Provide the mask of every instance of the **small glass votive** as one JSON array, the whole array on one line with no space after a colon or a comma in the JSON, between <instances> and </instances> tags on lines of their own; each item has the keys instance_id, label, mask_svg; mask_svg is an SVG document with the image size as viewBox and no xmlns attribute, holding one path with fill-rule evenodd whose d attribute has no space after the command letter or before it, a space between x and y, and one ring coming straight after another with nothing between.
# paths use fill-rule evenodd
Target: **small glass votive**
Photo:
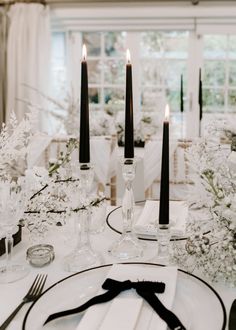
<instances>
[{"instance_id":1,"label":"small glass votive","mask_svg":"<svg viewBox=\"0 0 236 330\"><path fill-rule=\"evenodd\" d=\"M35 245L27 249L26 256L26 258L31 265L35 267L41 267L45 266L49 264L54 260L55 256L54 249L52 245L46 244L37 244L39 245Z\"/></svg>"}]
</instances>

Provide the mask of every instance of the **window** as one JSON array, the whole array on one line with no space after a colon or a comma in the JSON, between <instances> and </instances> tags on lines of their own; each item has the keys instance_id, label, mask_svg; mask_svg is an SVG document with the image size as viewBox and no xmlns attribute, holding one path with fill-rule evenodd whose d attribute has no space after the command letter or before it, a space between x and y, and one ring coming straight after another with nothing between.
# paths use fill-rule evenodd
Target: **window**
<instances>
[{"instance_id":1,"label":"window","mask_svg":"<svg viewBox=\"0 0 236 330\"><path fill-rule=\"evenodd\" d=\"M82 44L86 44L88 53L89 91L90 109L95 111L104 110L114 113L124 109L125 75L125 51L128 45L131 50L131 59L134 64L135 74L133 87L135 96L135 111L141 110L145 112L153 111L159 114L164 114L164 107L167 102L170 104L173 136L178 137L182 136L186 126L191 127L198 124L198 115L193 121L188 115L184 120L183 126L180 111L180 78L182 73L184 82L185 112L190 108L197 114L198 108L196 97L192 106L192 92L198 94L198 87L195 83L198 79L198 68L202 67L204 126L206 127L212 119L212 115L225 116L236 112L236 35L231 34L207 34L201 33L202 37L200 40L195 32L169 30L169 31L128 31L84 32L74 31L67 33L60 32L53 33L53 52L52 61L53 93L55 97L62 98L71 86L76 90L76 100L80 97L79 87L80 83L80 64ZM193 46L194 40L198 40L197 53L189 48ZM188 84L195 84L190 92ZM68 72L72 72L72 79ZM196 129L193 134L198 134ZM187 81L191 77L191 82ZM192 133L192 128L188 131Z\"/></svg>"},{"instance_id":2,"label":"window","mask_svg":"<svg viewBox=\"0 0 236 330\"><path fill-rule=\"evenodd\" d=\"M52 42L51 55L52 53L51 62L51 74L52 80L51 78L52 88L52 94L54 98L61 98L65 92L65 90L67 86L67 79L66 56L66 37L64 32L54 32L52 35Z\"/></svg>"},{"instance_id":3,"label":"window","mask_svg":"<svg viewBox=\"0 0 236 330\"><path fill-rule=\"evenodd\" d=\"M150 32L137 32L138 37L136 40L140 43L134 47L139 50L137 54L131 53L132 63L134 58L136 63L138 58L141 87L139 90L139 103L143 111L160 111L167 101L170 103L172 111L179 112L180 102L179 96L181 73L186 77L186 66L188 55L188 32L160 32L152 31ZM82 43L86 44L88 56L89 96L91 108L99 110L104 109L108 110L112 107L119 111L123 109L125 82L125 55L128 32L82 32L81 37L76 39L80 43L76 48L77 50L82 48ZM54 88L56 95L66 82L65 52L65 34L56 32L53 36L53 58L53 72ZM78 58L81 54L77 54Z\"/></svg>"},{"instance_id":4,"label":"window","mask_svg":"<svg viewBox=\"0 0 236 330\"><path fill-rule=\"evenodd\" d=\"M203 39L203 57L204 61L203 72L203 91L204 111L210 113L215 112L219 113L232 112L236 112L236 36L232 35L205 35Z\"/></svg>"},{"instance_id":5,"label":"window","mask_svg":"<svg viewBox=\"0 0 236 330\"><path fill-rule=\"evenodd\" d=\"M114 107L117 110L122 110L124 101L125 77L125 58L126 32L84 32L82 35L82 43L87 45L88 61L89 96L90 103L92 109L113 111Z\"/></svg>"},{"instance_id":6,"label":"window","mask_svg":"<svg viewBox=\"0 0 236 330\"><path fill-rule=\"evenodd\" d=\"M153 31L151 32L145 32L141 33L141 62L142 74L141 72L142 82L141 94L142 102L142 110L147 111L160 111L167 101L169 104L172 112L180 112L180 78L183 73L185 83L186 81L188 51L188 32L173 31L169 32L161 32Z\"/></svg>"}]
</instances>

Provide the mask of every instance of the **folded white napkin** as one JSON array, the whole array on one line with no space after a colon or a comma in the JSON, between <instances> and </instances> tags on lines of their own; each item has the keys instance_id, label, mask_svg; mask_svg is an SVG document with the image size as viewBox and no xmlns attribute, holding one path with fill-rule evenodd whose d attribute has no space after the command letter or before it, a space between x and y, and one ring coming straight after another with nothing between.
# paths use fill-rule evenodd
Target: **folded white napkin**
<instances>
[{"instance_id":1,"label":"folded white napkin","mask_svg":"<svg viewBox=\"0 0 236 330\"><path fill-rule=\"evenodd\" d=\"M150 236L155 236L157 233L157 226L159 214L159 201L147 200L144 207L142 212L134 226L135 233ZM186 201L170 201L170 228L172 236L181 236L185 234L186 228L186 222L188 214L188 207Z\"/></svg>"},{"instance_id":2,"label":"folded white napkin","mask_svg":"<svg viewBox=\"0 0 236 330\"><path fill-rule=\"evenodd\" d=\"M165 323L150 306L148 303L138 296L135 290L129 290L120 293L118 297L109 302L93 306L88 309L75 330L100 330L115 329L136 330L151 329L166 330L167 327ZM171 309L174 300L177 276L177 267L164 267L137 265L123 265L117 264L112 266L112 267L106 277L121 281L129 280L134 281L139 281L143 280L163 282L166 284L165 291L163 294L157 294L162 303L169 309ZM106 291L104 290L100 289L98 295ZM131 305L133 307L126 307Z\"/></svg>"}]
</instances>

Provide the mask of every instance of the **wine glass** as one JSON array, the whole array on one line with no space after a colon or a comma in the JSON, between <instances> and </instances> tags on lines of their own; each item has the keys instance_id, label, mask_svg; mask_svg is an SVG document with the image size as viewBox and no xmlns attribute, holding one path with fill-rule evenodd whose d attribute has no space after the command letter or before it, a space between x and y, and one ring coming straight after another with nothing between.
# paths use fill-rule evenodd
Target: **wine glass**
<instances>
[{"instance_id":1,"label":"wine glass","mask_svg":"<svg viewBox=\"0 0 236 330\"><path fill-rule=\"evenodd\" d=\"M16 281L24 277L28 274L29 270L27 266L20 264L16 264L12 263L11 257L13 244L13 238L12 236L17 226L19 221L23 214L25 206L26 198L25 190L23 185L19 186L17 183L8 181L0 181L0 230L2 235L5 239L6 260L5 265L0 267L0 283L8 283Z\"/></svg>"}]
</instances>

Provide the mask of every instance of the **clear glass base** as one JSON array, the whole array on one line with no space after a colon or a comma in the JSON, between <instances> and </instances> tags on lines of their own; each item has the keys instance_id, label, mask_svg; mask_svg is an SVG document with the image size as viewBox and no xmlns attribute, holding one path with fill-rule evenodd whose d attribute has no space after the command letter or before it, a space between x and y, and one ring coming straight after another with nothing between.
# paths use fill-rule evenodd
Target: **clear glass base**
<instances>
[{"instance_id":1,"label":"clear glass base","mask_svg":"<svg viewBox=\"0 0 236 330\"><path fill-rule=\"evenodd\" d=\"M0 283L11 283L19 280L23 278L28 275L30 271L29 267L26 266L28 265L24 265L18 264L20 265L9 265L7 268L6 266L0 267Z\"/></svg>"},{"instance_id":2,"label":"clear glass base","mask_svg":"<svg viewBox=\"0 0 236 330\"><path fill-rule=\"evenodd\" d=\"M69 272L76 272L92 267L98 266L102 264L102 258L100 254L85 246L84 248L80 248L79 250L74 251L69 255L65 257L64 262L64 269Z\"/></svg>"},{"instance_id":3,"label":"clear glass base","mask_svg":"<svg viewBox=\"0 0 236 330\"><path fill-rule=\"evenodd\" d=\"M143 255L143 246L140 242L135 236L130 233L131 234L123 234L118 241L115 242L108 251L111 255L119 259L124 260L132 259L140 257L144 256Z\"/></svg>"},{"instance_id":4,"label":"clear glass base","mask_svg":"<svg viewBox=\"0 0 236 330\"><path fill-rule=\"evenodd\" d=\"M171 260L170 251L170 243L171 235L169 227L169 225L159 225L157 236L158 243L157 262L162 264L166 265L170 264Z\"/></svg>"}]
</instances>

